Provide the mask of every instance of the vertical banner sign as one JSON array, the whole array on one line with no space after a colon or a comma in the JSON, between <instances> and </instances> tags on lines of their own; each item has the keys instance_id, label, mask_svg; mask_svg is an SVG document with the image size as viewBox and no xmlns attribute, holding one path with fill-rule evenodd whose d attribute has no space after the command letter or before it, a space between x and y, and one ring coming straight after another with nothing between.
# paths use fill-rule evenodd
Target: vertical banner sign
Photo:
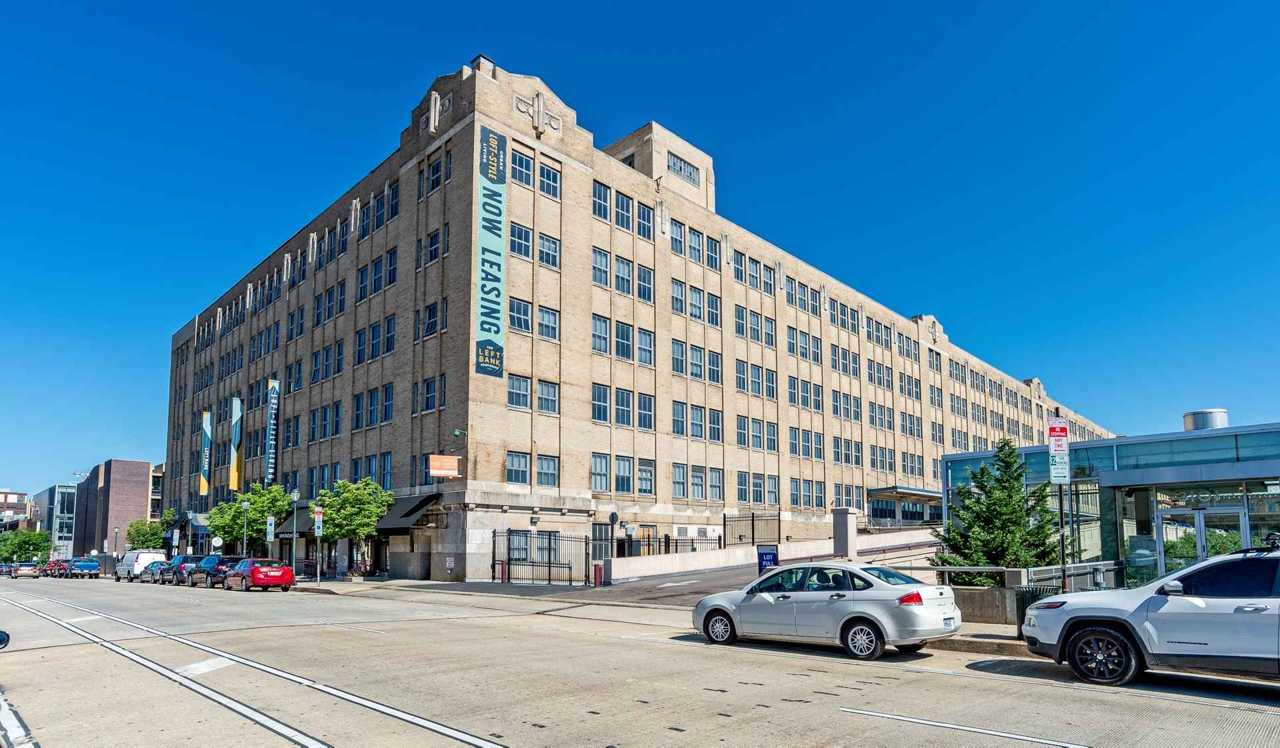
<instances>
[{"instance_id":1,"label":"vertical banner sign","mask_svg":"<svg viewBox=\"0 0 1280 748\"><path fill-rule=\"evenodd\" d=\"M228 484L229 490L237 493L243 491L242 480L242 460L243 456L242 445L243 436L242 425L243 412L242 401L239 397L232 397L231 402L231 419L230 454Z\"/></svg>"},{"instance_id":2,"label":"vertical banner sign","mask_svg":"<svg viewBox=\"0 0 1280 748\"><path fill-rule=\"evenodd\" d=\"M280 380L268 379L267 386L267 419L265 441L265 460L263 486L271 486L275 480L276 462L277 426L281 386Z\"/></svg>"},{"instance_id":3,"label":"vertical banner sign","mask_svg":"<svg viewBox=\"0 0 1280 748\"><path fill-rule=\"evenodd\" d=\"M475 369L477 374L502 378L507 304L505 284L507 205L506 183L507 179L507 137L482 126L480 130L479 157L479 177L477 181L476 260L477 295Z\"/></svg>"},{"instance_id":4,"label":"vertical banner sign","mask_svg":"<svg viewBox=\"0 0 1280 748\"><path fill-rule=\"evenodd\" d=\"M1050 474L1050 483L1055 485L1068 484L1070 480L1068 425L1066 418L1054 416L1048 419Z\"/></svg>"},{"instance_id":5,"label":"vertical banner sign","mask_svg":"<svg viewBox=\"0 0 1280 748\"><path fill-rule=\"evenodd\" d=\"M203 410L201 414L202 426L202 443L199 482L199 493L201 497L208 496L210 491L210 458L212 431L212 412Z\"/></svg>"}]
</instances>

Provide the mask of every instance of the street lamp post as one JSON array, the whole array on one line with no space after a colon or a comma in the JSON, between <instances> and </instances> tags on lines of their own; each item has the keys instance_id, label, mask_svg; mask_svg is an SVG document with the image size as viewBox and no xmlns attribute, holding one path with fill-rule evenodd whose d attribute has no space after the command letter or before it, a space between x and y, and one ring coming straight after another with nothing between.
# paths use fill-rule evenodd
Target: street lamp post
<instances>
[{"instance_id":1,"label":"street lamp post","mask_svg":"<svg viewBox=\"0 0 1280 748\"><path fill-rule=\"evenodd\" d=\"M243 512L244 522L244 527L242 539L242 551L248 556L247 539L247 513L250 503L248 500L241 500L241 507Z\"/></svg>"},{"instance_id":2,"label":"street lamp post","mask_svg":"<svg viewBox=\"0 0 1280 748\"><path fill-rule=\"evenodd\" d=\"M113 528L114 537L113 538L113 555L118 558L118 536L120 529L118 525Z\"/></svg>"},{"instance_id":3,"label":"street lamp post","mask_svg":"<svg viewBox=\"0 0 1280 748\"><path fill-rule=\"evenodd\" d=\"M290 494L291 504L293 511L292 523L291 550L291 569L296 575L297 535L297 506L299 498L299 491L295 488Z\"/></svg>"}]
</instances>

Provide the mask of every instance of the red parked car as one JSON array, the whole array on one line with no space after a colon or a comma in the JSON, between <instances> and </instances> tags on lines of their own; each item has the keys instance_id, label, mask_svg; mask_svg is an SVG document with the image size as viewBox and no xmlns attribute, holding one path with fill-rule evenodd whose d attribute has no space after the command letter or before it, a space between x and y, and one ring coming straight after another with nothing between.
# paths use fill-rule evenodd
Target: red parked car
<instances>
[{"instance_id":1,"label":"red parked car","mask_svg":"<svg viewBox=\"0 0 1280 748\"><path fill-rule=\"evenodd\" d=\"M275 559L259 558L247 558L242 560L224 574L223 586L227 591L236 588L247 592L253 587L260 587L264 590L274 587L280 587L283 592L288 592L294 583L294 576L291 568Z\"/></svg>"}]
</instances>

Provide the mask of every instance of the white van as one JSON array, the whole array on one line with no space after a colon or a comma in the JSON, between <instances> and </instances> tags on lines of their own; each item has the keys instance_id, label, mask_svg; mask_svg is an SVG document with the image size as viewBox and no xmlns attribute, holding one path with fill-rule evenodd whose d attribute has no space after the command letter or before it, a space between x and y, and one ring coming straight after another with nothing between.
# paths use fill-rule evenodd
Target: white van
<instances>
[{"instance_id":1,"label":"white van","mask_svg":"<svg viewBox=\"0 0 1280 748\"><path fill-rule=\"evenodd\" d=\"M132 583L147 565L154 561L168 561L163 551L150 550L128 551L115 566L114 578L118 583L122 578Z\"/></svg>"}]
</instances>

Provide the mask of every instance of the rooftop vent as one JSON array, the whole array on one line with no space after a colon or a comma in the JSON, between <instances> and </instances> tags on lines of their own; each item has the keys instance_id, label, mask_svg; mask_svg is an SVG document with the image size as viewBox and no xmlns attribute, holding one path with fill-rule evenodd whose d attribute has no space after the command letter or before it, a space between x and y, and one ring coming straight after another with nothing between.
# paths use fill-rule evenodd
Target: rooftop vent
<instances>
[{"instance_id":1,"label":"rooftop vent","mask_svg":"<svg viewBox=\"0 0 1280 748\"><path fill-rule=\"evenodd\" d=\"M1211 409L1196 410L1184 413L1183 419L1184 425L1184 431L1193 431L1224 428L1229 426L1227 409L1215 408Z\"/></svg>"}]
</instances>

